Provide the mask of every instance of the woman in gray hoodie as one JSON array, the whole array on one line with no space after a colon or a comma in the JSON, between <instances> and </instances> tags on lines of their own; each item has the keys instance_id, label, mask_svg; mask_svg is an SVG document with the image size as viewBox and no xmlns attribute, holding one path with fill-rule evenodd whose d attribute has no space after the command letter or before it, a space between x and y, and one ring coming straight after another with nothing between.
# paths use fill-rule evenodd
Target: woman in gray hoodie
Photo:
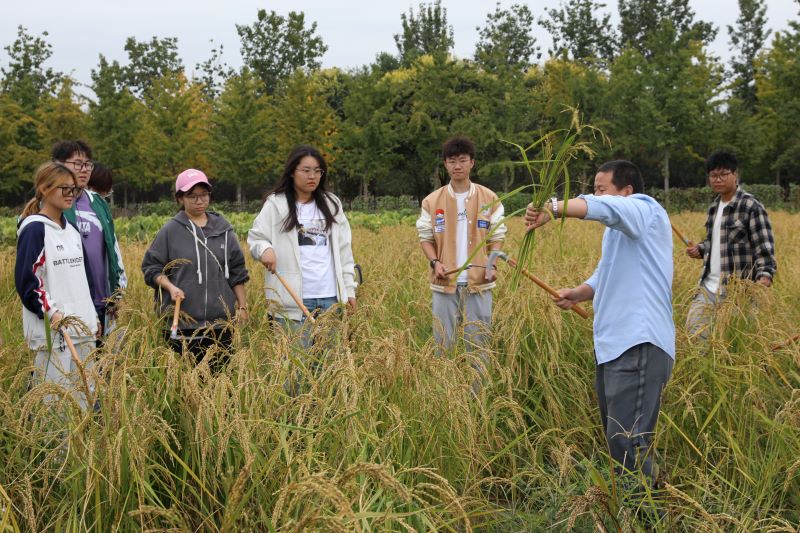
<instances>
[{"instance_id":1,"label":"woman in gray hoodie","mask_svg":"<svg viewBox=\"0 0 800 533\"><path fill-rule=\"evenodd\" d=\"M205 174L199 170L188 169L177 176L175 196L181 210L161 228L143 258L142 266L145 282L155 289L155 298L160 314L167 316L170 308L180 299L182 314L188 315L188 320L183 317L179 322L177 339L171 338L167 331L170 346L177 352L191 354L199 364L211 346L222 348L224 354L211 369L217 371L226 360L232 344L232 320L242 321L248 318L244 285L249 279L244 256L232 226L223 216L208 210L211 186Z\"/></svg>"}]
</instances>

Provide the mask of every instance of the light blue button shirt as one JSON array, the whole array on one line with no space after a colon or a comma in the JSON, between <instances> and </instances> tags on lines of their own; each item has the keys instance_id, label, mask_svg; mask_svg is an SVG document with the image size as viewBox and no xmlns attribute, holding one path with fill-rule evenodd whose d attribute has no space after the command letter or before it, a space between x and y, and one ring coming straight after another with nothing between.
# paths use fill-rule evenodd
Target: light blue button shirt
<instances>
[{"instance_id":1,"label":"light blue button shirt","mask_svg":"<svg viewBox=\"0 0 800 533\"><path fill-rule=\"evenodd\" d=\"M652 198L643 194L634 194L629 196L591 195L578 196L587 202L588 210L585 220L598 221L607 226L602 241L602 257L591 277L585 282L595 290L593 305L595 313L593 327L596 359L601 364L614 360L631 347L647 342L654 344L675 359L675 333L672 310L673 251L670 223L666 211Z\"/></svg>"}]
</instances>

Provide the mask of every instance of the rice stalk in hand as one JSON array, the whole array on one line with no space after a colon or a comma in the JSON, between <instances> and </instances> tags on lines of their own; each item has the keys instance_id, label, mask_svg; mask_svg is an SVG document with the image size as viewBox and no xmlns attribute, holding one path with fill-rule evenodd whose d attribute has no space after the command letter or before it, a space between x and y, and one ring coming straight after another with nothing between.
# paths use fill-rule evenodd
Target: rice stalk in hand
<instances>
[{"instance_id":1,"label":"rice stalk in hand","mask_svg":"<svg viewBox=\"0 0 800 533\"><path fill-rule=\"evenodd\" d=\"M579 109L567 107L564 112L572 112L571 124L569 128L558 129L545 134L527 147L508 141L504 141L518 149L521 158L521 162L531 179L531 199L530 204L538 208L543 207L549 198L555 196L558 187L563 184L564 209L566 208L570 192L570 164L581 155L587 156L591 159L595 157L596 152L592 145L598 135L604 144L608 143L607 137L598 129L590 125L582 124ZM528 265L535 244L535 230L526 232L517 255L518 263L512 278L512 290L517 288L522 270ZM584 132L590 134L589 138L585 137ZM535 154L533 158L529 157L531 153Z\"/></svg>"}]
</instances>

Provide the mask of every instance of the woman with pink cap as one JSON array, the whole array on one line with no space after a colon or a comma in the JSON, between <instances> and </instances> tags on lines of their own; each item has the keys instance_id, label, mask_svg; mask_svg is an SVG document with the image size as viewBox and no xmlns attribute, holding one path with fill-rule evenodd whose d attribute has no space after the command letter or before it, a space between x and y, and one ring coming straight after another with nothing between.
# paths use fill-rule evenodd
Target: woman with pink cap
<instances>
[{"instance_id":1,"label":"woman with pink cap","mask_svg":"<svg viewBox=\"0 0 800 533\"><path fill-rule=\"evenodd\" d=\"M244 256L232 226L223 216L208 210L211 194L211 184L203 172L192 168L179 173L176 181L175 198L181 210L162 227L144 256L142 266L145 282L155 289L155 299L160 313L165 316L176 301L181 300L181 315L178 326L178 338L169 338L169 343L176 352L191 354L198 365L210 348L216 347L222 351L211 370L218 370L227 359L232 343L232 322L234 318L240 321L248 318L244 285L249 279Z\"/></svg>"}]
</instances>

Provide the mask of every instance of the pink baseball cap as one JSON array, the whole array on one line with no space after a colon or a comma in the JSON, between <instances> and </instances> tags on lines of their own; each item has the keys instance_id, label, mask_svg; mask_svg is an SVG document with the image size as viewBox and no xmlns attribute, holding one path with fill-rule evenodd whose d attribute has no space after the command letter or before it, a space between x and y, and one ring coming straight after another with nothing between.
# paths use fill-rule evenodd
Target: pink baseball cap
<instances>
[{"instance_id":1,"label":"pink baseball cap","mask_svg":"<svg viewBox=\"0 0 800 533\"><path fill-rule=\"evenodd\" d=\"M211 186L206 175L201 171L194 169L187 169L180 173L177 177L175 185L176 192L187 192L196 185L202 183L207 185L210 190Z\"/></svg>"}]
</instances>

